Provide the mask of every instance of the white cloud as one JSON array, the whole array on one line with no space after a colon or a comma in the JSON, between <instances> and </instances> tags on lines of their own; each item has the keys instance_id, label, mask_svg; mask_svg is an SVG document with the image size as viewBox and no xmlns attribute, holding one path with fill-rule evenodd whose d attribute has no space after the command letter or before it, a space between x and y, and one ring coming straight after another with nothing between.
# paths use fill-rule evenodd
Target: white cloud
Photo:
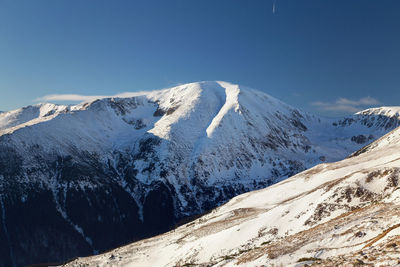
<instances>
[{"instance_id":1,"label":"white cloud","mask_svg":"<svg viewBox=\"0 0 400 267\"><path fill-rule=\"evenodd\" d=\"M107 95L90 95L68 94L52 94L43 96L36 99L34 100L37 102L51 102L55 101L74 102L85 102L92 101L97 99L113 97L120 97L122 98L127 97L131 97L136 96L142 94L142 92L126 92L122 93L118 93L120 94L105 96Z\"/></svg>"},{"instance_id":2,"label":"white cloud","mask_svg":"<svg viewBox=\"0 0 400 267\"><path fill-rule=\"evenodd\" d=\"M74 94L52 94L50 95L46 95L42 97L35 99L37 101L66 101L81 102L93 100L101 98L105 98L107 96L89 96Z\"/></svg>"},{"instance_id":3,"label":"white cloud","mask_svg":"<svg viewBox=\"0 0 400 267\"><path fill-rule=\"evenodd\" d=\"M310 104L318 108L319 110L333 112L348 112L355 113L368 106L381 104L378 100L377 100L371 97L364 97L357 100L352 100L345 98L340 98L338 99L334 102L325 102L319 101L313 102Z\"/></svg>"},{"instance_id":4,"label":"white cloud","mask_svg":"<svg viewBox=\"0 0 400 267\"><path fill-rule=\"evenodd\" d=\"M344 98L339 98L336 102L336 104L346 105L355 106L370 105L374 105L379 104L381 103L377 100L371 97L365 97L355 101Z\"/></svg>"}]
</instances>

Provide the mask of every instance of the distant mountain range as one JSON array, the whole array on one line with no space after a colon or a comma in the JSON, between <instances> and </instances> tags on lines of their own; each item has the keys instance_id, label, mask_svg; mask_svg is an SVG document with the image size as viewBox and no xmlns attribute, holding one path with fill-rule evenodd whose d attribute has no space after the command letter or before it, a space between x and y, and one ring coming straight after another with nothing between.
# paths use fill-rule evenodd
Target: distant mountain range
<instances>
[{"instance_id":1,"label":"distant mountain range","mask_svg":"<svg viewBox=\"0 0 400 267\"><path fill-rule=\"evenodd\" d=\"M74 257L98 253L137 240L168 231L184 218L213 209L239 194L271 185L318 164L341 160L400 125L400 107L387 107L365 110L347 118L337 119L320 118L292 107L262 92L225 82L199 82L147 93L128 98L106 98L74 106L42 104L0 114L0 257L4 266L63 261ZM287 195L281 190L280 196L276 198Z\"/></svg>"}]
</instances>

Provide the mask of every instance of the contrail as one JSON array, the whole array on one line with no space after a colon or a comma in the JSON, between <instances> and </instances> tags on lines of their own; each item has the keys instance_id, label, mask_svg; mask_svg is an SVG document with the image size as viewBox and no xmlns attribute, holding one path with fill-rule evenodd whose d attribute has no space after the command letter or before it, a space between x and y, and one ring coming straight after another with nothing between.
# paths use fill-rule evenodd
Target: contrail
<instances>
[{"instance_id":1,"label":"contrail","mask_svg":"<svg viewBox=\"0 0 400 267\"><path fill-rule=\"evenodd\" d=\"M276 8L276 0L274 0L273 3L272 9L272 13L275 14Z\"/></svg>"}]
</instances>

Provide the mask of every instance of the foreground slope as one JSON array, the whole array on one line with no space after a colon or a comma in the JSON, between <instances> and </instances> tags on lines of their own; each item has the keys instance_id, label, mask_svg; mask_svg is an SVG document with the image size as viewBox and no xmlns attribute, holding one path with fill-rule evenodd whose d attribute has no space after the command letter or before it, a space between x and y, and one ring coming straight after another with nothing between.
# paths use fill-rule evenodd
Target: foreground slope
<instances>
[{"instance_id":1,"label":"foreground slope","mask_svg":"<svg viewBox=\"0 0 400 267\"><path fill-rule=\"evenodd\" d=\"M138 93L127 98L106 98L75 106L61 106L50 104L42 104L0 114L0 253L1 265L21 265L33 263L59 261L100 252L143 238L167 231L183 218L212 209L239 194L273 184L319 163L340 160L400 124L399 113L390 108L371 110L340 120L319 118L292 107L262 92L224 82L199 82L153 92Z\"/></svg>"},{"instance_id":2,"label":"foreground slope","mask_svg":"<svg viewBox=\"0 0 400 267\"><path fill-rule=\"evenodd\" d=\"M121 266L206 266L210 265L281 266L311 264L318 266L337 266L341 264L376 264L380 266L392 266L399 264L400 242L400 127L380 139L354 156L335 163L321 164L270 187L238 196L205 216L165 234L116 249L105 254L76 260L66 266Z\"/></svg>"}]
</instances>

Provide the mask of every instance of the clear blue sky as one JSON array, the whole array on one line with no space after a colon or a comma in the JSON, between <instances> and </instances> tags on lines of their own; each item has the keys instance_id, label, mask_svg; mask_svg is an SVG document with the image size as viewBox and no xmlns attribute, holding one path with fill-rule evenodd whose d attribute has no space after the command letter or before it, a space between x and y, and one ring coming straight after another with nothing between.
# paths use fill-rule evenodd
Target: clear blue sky
<instances>
[{"instance_id":1,"label":"clear blue sky","mask_svg":"<svg viewBox=\"0 0 400 267\"><path fill-rule=\"evenodd\" d=\"M74 0L0 0L0 110L8 110L34 103L36 98L51 94L109 95L123 92L165 88L181 83L203 80L224 80L249 86L266 92L294 106L318 113L330 115L349 112L354 108L361 108L371 105L400 105L400 0L276 0L275 14L273 10L273 0L159 0L128 1ZM344 104L344 109L334 109Z\"/></svg>"}]
</instances>

